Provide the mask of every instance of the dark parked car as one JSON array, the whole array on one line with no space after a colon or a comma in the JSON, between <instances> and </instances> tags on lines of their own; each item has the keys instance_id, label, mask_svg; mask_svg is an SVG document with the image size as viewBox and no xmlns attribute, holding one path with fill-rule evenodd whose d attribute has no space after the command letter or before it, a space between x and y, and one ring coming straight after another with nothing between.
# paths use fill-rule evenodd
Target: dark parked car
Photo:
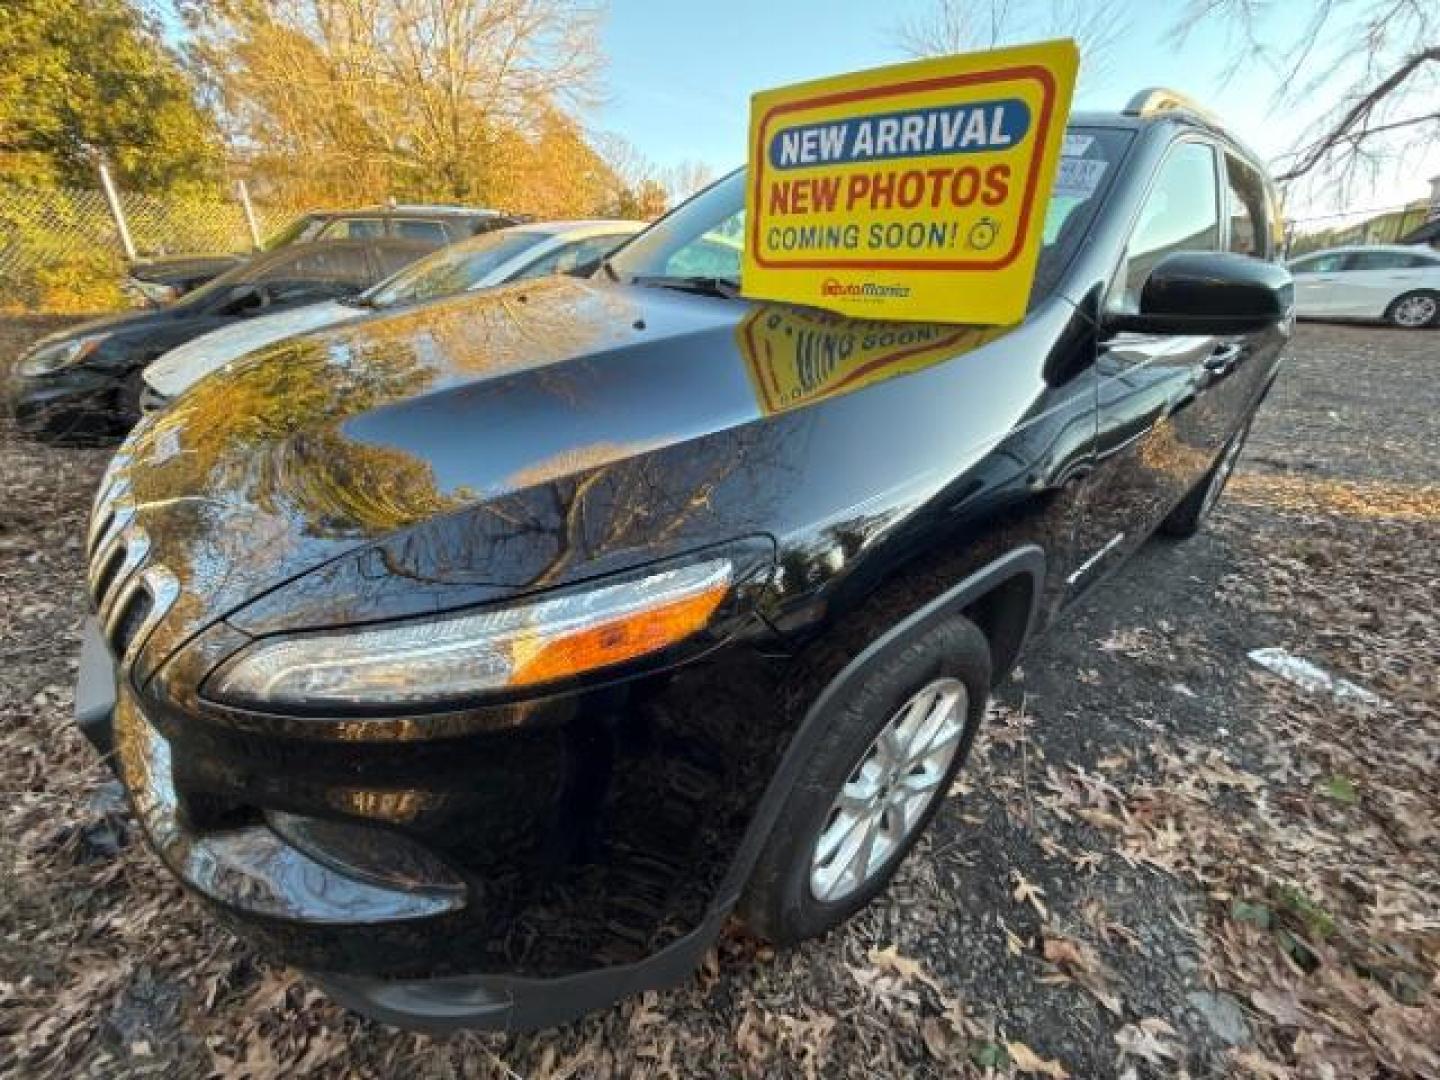
<instances>
[{"instance_id":1,"label":"dark parked car","mask_svg":"<svg viewBox=\"0 0 1440 1080\"><path fill-rule=\"evenodd\" d=\"M1293 327L1290 276L1273 259L1270 187L1253 155L1197 114L1136 105L1129 113L1073 116L1071 155L1085 159L1056 190L1028 317L1008 329L869 322L735 297L734 282L675 273L716 236L743 235L744 174L725 177L624 246L594 276L516 283L287 341L201 383L131 434L103 479L89 535L90 586L98 613L82 652L76 719L99 747L112 745L144 833L168 868L242 932L312 973L337 998L388 1022L426 1027L535 1027L686 977L733 909L765 938L790 943L833 927L877 895L936 810L978 732L987 696L1032 638L1158 529L1181 537L1197 530L1224 485Z\"/></svg>"},{"instance_id":2,"label":"dark parked car","mask_svg":"<svg viewBox=\"0 0 1440 1080\"><path fill-rule=\"evenodd\" d=\"M440 246L519 222L521 218L493 210L443 205L401 205L350 210L314 211L302 215L265 241L262 251L274 251L291 244L327 240L369 240L392 238L416 240ZM130 266L124 286L125 291L140 304L165 304L254 257L241 254L184 254L140 260Z\"/></svg>"},{"instance_id":3,"label":"dark parked car","mask_svg":"<svg viewBox=\"0 0 1440 1080\"><path fill-rule=\"evenodd\" d=\"M29 433L58 436L125 430L139 417L143 368L155 358L186 341L235 321L325 299L351 297L440 246L440 238L333 241L287 247L240 266L165 307L92 320L40 339L17 361L10 391L18 425Z\"/></svg>"}]
</instances>

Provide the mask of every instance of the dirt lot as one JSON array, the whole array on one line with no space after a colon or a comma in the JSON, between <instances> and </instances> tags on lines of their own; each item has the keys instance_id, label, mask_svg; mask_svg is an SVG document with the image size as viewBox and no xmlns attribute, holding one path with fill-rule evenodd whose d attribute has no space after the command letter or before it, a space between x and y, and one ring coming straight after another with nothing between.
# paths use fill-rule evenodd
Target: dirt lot
<instances>
[{"instance_id":1,"label":"dirt lot","mask_svg":"<svg viewBox=\"0 0 1440 1080\"><path fill-rule=\"evenodd\" d=\"M1440 621L1440 334L1307 325L1256 428L1240 473L1208 532L1183 545L1155 542L1026 658L1020 679L1003 693L979 752L924 844L887 895L842 931L782 955L730 931L691 983L539 1036L429 1039L359 1020L220 930L162 874L134 834L112 784L68 722L82 600L79 540L103 449L51 449L0 435L0 958L0 1068L20 1074L475 1076L744 1075L1305 1076L1440 1075ZM1374 705L1295 688L1246 660L1250 649L1281 645L1380 696ZM0 322L0 358L55 324Z\"/></svg>"}]
</instances>

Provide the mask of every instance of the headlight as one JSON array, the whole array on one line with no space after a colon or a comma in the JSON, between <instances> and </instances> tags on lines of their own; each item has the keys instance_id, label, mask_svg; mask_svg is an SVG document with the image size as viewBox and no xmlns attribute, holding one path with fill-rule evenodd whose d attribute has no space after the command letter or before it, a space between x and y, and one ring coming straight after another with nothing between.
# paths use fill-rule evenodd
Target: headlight
<instances>
[{"instance_id":1,"label":"headlight","mask_svg":"<svg viewBox=\"0 0 1440 1080\"><path fill-rule=\"evenodd\" d=\"M18 365L18 371L23 376L31 377L47 375L66 367L73 366L87 357L107 338L102 334L62 342L41 347L23 358Z\"/></svg>"},{"instance_id":2,"label":"headlight","mask_svg":"<svg viewBox=\"0 0 1440 1080\"><path fill-rule=\"evenodd\" d=\"M733 566L729 559L713 560L513 607L351 631L307 634L257 643L239 654L212 678L206 694L226 703L271 709L287 706L409 706L453 701L478 692L521 689L559 681L630 660L680 642L705 627L732 587Z\"/></svg>"}]
</instances>

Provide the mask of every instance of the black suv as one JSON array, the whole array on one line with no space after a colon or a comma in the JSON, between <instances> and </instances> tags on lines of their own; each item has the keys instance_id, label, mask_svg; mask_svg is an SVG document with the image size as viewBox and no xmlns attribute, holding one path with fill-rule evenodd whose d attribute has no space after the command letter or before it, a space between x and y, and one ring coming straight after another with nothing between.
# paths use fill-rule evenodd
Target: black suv
<instances>
[{"instance_id":1,"label":"black suv","mask_svg":"<svg viewBox=\"0 0 1440 1080\"><path fill-rule=\"evenodd\" d=\"M324 240L366 240L397 239L418 241L436 247L517 223L525 219L493 210L444 205L409 204L348 210L313 211L300 216L265 241L261 250L271 252L294 243ZM174 299L245 262L251 256L234 254L179 255L140 260L132 264L121 287L140 305L159 305Z\"/></svg>"},{"instance_id":2,"label":"black suv","mask_svg":"<svg viewBox=\"0 0 1440 1080\"><path fill-rule=\"evenodd\" d=\"M438 247L434 240L375 239L371 240L335 240L288 247L256 257L163 307L102 317L71 326L34 342L16 361L8 384L16 426L32 435L56 439L126 431L140 415L144 368L166 351L234 322L324 300L352 298Z\"/></svg>"},{"instance_id":3,"label":"black suv","mask_svg":"<svg viewBox=\"0 0 1440 1080\"><path fill-rule=\"evenodd\" d=\"M452 298L287 342L206 381L130 435L102 482L87 543L97 620L85 639L77 720L100 747L112 745L144 833L168 868L227 919L359 1010L403 1025L525 1028L558 1022L624 995L684 978L733 910L770 941L789 943L832 928L879 893L949 790L983 719L986 698L1030 640L1158 529L1180 537L1196 531L1224 485L1293 327L1290 277L1273 259L1274 201L1258 160L1201 114L1138 103L1127 113L1072 117L1067 165L1050 207L1029 315L1008 329L855 321L796 306L740 300L711 257L743 235L744 173L723 178L620 249L591 279L553 278ZM698 244L708 251L705 276L686 276Z\"/></svg>"}]
</instances>

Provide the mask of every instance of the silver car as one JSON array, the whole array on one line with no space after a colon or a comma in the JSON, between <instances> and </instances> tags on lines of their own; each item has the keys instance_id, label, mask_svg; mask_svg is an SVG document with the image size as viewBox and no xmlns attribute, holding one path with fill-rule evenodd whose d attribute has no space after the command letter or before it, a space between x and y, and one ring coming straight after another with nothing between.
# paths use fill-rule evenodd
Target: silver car
<instances>
[{"instance_id":1,"label":"silver car","mask_svg":"<svg viewBox=\"0 0 1440 1080\"><path fill-rule=\"evenodd\" d=\"M192 340L160 356L144 370L141 406L146 412L159 409L202 378L253 351L277 341L363 317L375 311L514 281L570 271L598 261L647 224L616 219L525 224L484 234L444 248L406 268L352 299L323 302L241 322Z\"/></svg>"},{"instance_id":2,"label":"silver car","mask_svg":"<svg viewBox=\"0 0 1440 1080\"><path fill-rule=\"evenodd\" d=\"M1302 318L1386 321L1403 329L1419 329L1440 324L1440 253L1421 246L1392 245L1338 247L1293 259L1288 266L1294 278L1297 315Z\"/></svg>"}]
</instances>

